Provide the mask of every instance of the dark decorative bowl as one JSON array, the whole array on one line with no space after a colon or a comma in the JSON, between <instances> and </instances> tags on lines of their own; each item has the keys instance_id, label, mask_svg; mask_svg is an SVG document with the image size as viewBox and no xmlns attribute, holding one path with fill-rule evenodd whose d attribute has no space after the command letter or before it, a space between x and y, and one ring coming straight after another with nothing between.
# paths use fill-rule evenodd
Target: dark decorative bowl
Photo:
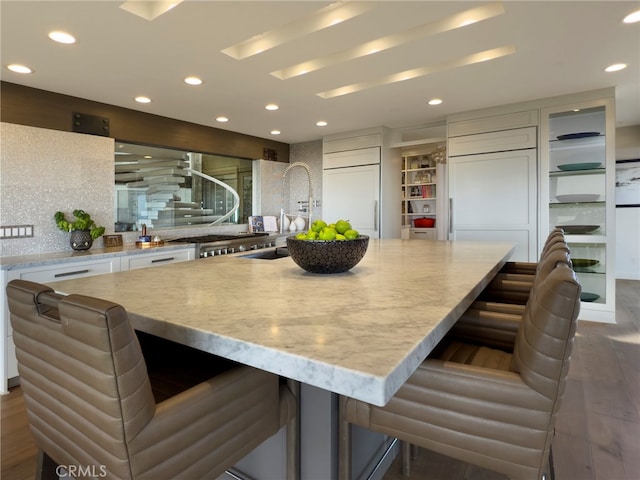
<instances>
[{"instance_id":1,"label":"dark decorative bowl","mask_svg":"<svg viewBox=\"0 0 640 480\"><path fill-rule=\"evenodd\" d=\"M286 239L289 253L294 262L305 270L314 273L329 274L345 272L357 265L364 256L368 247L369 237L361 234L357 239L349 240L333 240L329 241L317 240L299 240L294 237L289 237Z\"/></svg>"}]
</instances>

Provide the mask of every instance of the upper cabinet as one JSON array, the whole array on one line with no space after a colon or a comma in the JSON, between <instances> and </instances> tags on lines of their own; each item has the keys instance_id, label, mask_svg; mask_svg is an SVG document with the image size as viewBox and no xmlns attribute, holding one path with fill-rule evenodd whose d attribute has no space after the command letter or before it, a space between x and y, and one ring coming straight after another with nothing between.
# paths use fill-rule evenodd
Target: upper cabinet
<instances>
[{"instance_id":1,"label":"upper cabinet","mask_svg":"<svg viewBox=\"0 0 640 480\"><path fill-rule=\"evenodd\" d=\"M614 275L615 193L614 121L613 98L605 99L542 109L541 128L541 156L540 241L555 227L563 228L568 241L575 270L582 287L582 301L580 318L613 323L615 312L615 279Z\"/></svg>"}]
</instances>

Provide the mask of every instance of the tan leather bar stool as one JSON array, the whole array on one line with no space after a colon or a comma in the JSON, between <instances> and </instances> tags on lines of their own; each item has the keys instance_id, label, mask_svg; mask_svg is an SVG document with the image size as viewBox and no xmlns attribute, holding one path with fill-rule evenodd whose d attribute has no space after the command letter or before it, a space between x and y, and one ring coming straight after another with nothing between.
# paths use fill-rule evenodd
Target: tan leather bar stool
<instances>
[{"instance_id":1,"label":"tan leather bar stool","mask_svg":"<svg viewBox=\"0 0 640 480\"><path fill-rule=\"evenodd\" d=\"M551 273L536 286L526 307L511 353L483 346L481 338L475 345L448 338L431 354L383 408L342 396L340 404L339 478L343 480L350 478L350 426L354 424L448 456L498 472L519 480L539 480L548 470L548 460L556 415L564 392L580 305L581 288L572 269L564 263L558 263Z\"/></svg>"},{"instance_id":2,"label":"tan leather bar stool","mask_svg":"<svg viewBox=\"0 0 640 480\"><path fill-rule=\"evenodd\" d=\"M499 272L484 290L479 294L478 299L486 302L507 303L512 304L525 305L527 301L536 276L539 270L541 264L549 254L557 250L561 250L566 251L568 255L570 251L563 237L555 236L545 247L538 263L534 264L536 268L532 274L526 273L509 273Z\"/></svg>"},{"instance_id":3,"label":"tan leather bar stool","mask_svg":"<svg viewBox=\"0 0 640 480\"><path fill-rule=\"evenodd\" d=\"M508 349L512 348L527 305L477 300L462 314L451 329L450 333L460 339L472 342L479 338L487 345L496 348ZM538 265L538 271L532 283L532 289L536 288L536 284L542 282L561 262L571 268L572 266L568 249L556 248L547 255Z\"/></svg>"},{"instance_id":4,"label":"tan leather bar stool","mask_svg":"<svg viewBox=\"0 0 640 480\"><path fill-rule=\"evenodd\" d=\"M526 262L508 261L499 272L503 273L526 274L534 275L537 268L537 262ZM564 231L560 228L555 227L547 237L539 258L540 259L544 258L547 251L552 245L558 241L565 242Z\"/></svg>"},{"instance_id":5,"label":"tan leather bar stool","mask_svg":"<svg viewBox=\"0 0 640 480\"><path fill-rule=\"evenodd\" d=\"M15 279L6 288L22 387L31 431L39 451L38 478L52 478L57 464L111 479L139 479L216 478L286 424L288 440L287 478L298 478L299 466L294 443L297 417L294 397L278 376L227 361L197 350L144 336L139 340L122 306L104 300L78 295L60 296L44 285ZM150 348L148 365L140 344Z\"/></svg>"}]
</instances>

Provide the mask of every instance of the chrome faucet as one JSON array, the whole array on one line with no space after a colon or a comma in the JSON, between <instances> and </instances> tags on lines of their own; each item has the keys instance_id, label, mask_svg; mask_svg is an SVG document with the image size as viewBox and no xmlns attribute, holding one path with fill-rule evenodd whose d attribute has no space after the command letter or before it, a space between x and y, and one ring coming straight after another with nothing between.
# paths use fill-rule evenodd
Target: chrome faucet
<instances>
[{"instance_id":1,"label":"chrome faucet","mask_svg":"<svg viewBox=\"0 0 640 480\"><path fill-rule=\"evenodd\" d=\"M311 224L313 202L312 175L310 166L303 162L296 162L289 165L285 170L282 175L283 180L282 184L281 199L280 224L280 233L284 233L284 219L286 215L284 209L284 193L286 177L290 170L296 167L302 167L307 173L309 185L309 194L307 218L308 218L308 228Z\"/></svg>"}]
</instances>

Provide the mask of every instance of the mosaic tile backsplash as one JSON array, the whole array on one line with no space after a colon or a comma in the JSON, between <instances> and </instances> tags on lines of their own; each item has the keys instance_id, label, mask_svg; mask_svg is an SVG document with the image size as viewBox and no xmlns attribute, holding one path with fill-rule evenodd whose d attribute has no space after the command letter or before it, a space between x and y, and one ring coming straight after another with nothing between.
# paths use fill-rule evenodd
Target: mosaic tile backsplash
<instances>
[{"instance_id":1,"label":"mosaic tile backsplash","mask_svg":"<svg viewBox=\"0 0 640 480\"><path fill-rule=\"evenodd\" d=\"M34 237L0 240L0 255L7 256L71 250L68 234L57 229L53 217L57 210L65 212L70 219L74 209L82 209L88 212L97 223L108 228L113 222L114 169L113 162L114 140L110 138L17 125L0 122L0 225L30 224L34 226ZM102 239L98 239L94 244L102 246Z\"/></svg>"}]
</instances>

